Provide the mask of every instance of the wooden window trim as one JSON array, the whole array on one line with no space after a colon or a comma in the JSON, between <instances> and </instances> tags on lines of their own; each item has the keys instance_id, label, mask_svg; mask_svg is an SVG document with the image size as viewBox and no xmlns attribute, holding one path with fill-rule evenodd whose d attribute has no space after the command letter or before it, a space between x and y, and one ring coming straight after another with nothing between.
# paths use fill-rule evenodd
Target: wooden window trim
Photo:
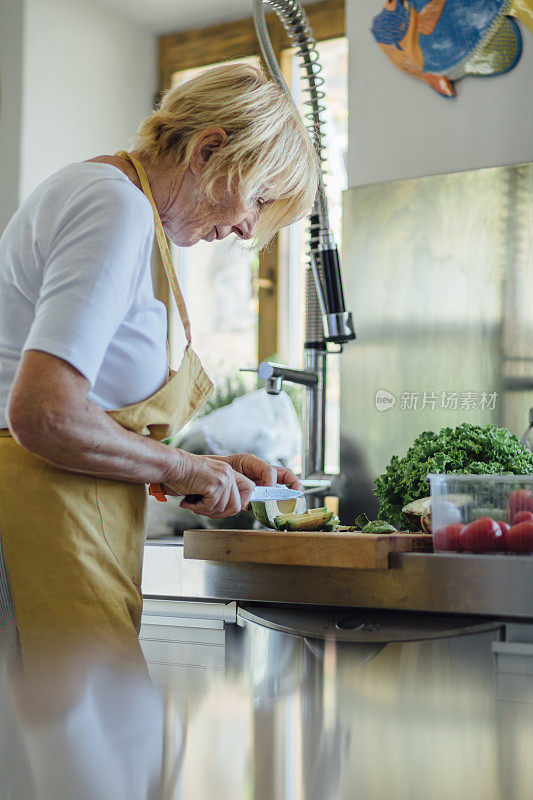
<instances>
[{"instance_id":1,"label":"wooden window trim","mask_svg":"<svg viewBox=\"0 0 533 800\"><path fill-rule=\"evenodd\" d=\"M166 35L159 38L159 89L164 91L170 86L172 75L177 71L199 67L213 63L260 54L252 17L210 27ZM304 7L317 41L328 39L339 38L345 35L345 0L323 0ZM277 57L289 44L289 38L276 14L266 14L266 20L273 47Z\"/></svg>"},{"instance_id":2,"label":"wooden window trim","mask_svg":"<svg viewBox=\"0 0 533 800\"><path fill-rule=\"evenodd\" d=\"M227 60L261 55L252 17L247 18L204 28L166 35L159 38L159 95L170 87L173 74L179 71L205 66ZM269 248L259 253L259 268L258 361L264 360L278 351L278 265L279 251L278 236ZM345 0L321 0L304 7L314 35L317 41L345 37ZM266 21L276 58L280 61L282 51L290 46L289 38L276 14L266 14ZM163 267L159 263L157 273L157 295L168 307L169 293Z\"/></svg>"}]
</instances>

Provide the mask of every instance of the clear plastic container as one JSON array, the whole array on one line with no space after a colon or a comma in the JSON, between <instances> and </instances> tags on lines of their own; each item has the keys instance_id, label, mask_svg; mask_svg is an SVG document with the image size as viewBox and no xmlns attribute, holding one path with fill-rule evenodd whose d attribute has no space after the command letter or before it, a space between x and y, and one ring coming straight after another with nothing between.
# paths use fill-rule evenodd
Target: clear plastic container
<instances>
[{"instance_id":1,"label":"clear plastic container","mask_svg":"<svg viewBox=\"0 0 533 800\"><path fill-rule=\"evenodd\" d=\"M533 476L501 475L430 474L432 529L435 550L474 553L504 553L533 554Z\"/></svg>"}]
</instances>

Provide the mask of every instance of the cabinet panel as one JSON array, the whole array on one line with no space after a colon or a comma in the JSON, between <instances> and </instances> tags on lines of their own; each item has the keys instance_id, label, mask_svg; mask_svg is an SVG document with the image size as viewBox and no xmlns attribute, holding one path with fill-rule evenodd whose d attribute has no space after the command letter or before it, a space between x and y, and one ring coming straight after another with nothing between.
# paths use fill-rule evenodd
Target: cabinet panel
<instances>
[{"instance_id":1,"label":"cabinet panel","mask_svg":"<svg viewBox=\"0 0 533 800\"><path fill-rule=\"evenodd\" d=\"M142 624L140 632L140 640L151 639L165 641L188 642L210 644L224 645L225 633L223 628L193 627L188 626L178 627L175 620L174 625Z\"/></svg>"},{"instance_id":2,"label":"cabinet panel","mask_svg":"<svg viewBox=\"0 0 533 800\"><path fill-rule=\"evenodd\" d=\"M184 642L174 642L149 639L141 639L140 643L147 661L165 664L205 667L214 667L224 670L225 652L224 644L218 645Z\"/></svg>"},{"instance_id":3,"label":"cabinet panel","mask_svg":"<svg viewBox=\"0 0 533 800\"><path fill-rule=\"evenodd\" d=\"M148 670L153 683L157 686L170 687L187 691L202 690L207 688L217 679L222 679L224 676L224 669L219 669L194 666L184 666L151 662L147 661Z\"/></svg>"},{"instance_id":4,"label":"cabinet panel","mask_svg":"<svg viewBox=\"0 0 533 800\"><path fill-rule=\"evenodd\" d=\"M216 678L223 678L225 673L225 625L236 620L236 603L214 603L183 600L159 600L148 598L145 602L141 625L140 642L152 681L157 685L188 691L204 689Z\"/></svg>"}]
</instances>

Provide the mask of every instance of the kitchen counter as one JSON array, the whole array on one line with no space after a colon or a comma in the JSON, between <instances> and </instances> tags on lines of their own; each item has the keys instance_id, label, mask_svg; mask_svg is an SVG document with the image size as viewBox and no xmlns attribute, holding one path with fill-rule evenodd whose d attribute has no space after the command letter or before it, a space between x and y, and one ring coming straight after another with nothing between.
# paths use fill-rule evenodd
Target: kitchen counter
<instances>
[{"instance_id":1,"label":"kitchen counter","mask_svg":"<svg viewBox=\"0 0 533 800\"><path fill-rule=\"evenodd\" d=\"M511 556L410 553L391 555L390 569L384 570L362 570L226 563L184 559L182 540L155 542L146 544L143 583L144 596L158 598L183 598L208 601L233 600L244 602L299 604L406 610L439 613L475 614L510 618L533 619L533 557Z\"/></svg>"}]
</instances>

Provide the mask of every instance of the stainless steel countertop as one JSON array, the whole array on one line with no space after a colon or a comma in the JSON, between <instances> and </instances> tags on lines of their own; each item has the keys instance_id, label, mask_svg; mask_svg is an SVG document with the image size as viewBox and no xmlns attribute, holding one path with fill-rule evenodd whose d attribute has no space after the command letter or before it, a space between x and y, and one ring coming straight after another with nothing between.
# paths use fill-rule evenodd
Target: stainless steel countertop
<instances>
[{"instance_id":1,"label":"stainless steel countertop","mask_svg":"<svg viewBox=\"0 0 533 800\"><path fill-rule=\"evenodd\" d=\"M148 543L145 549L143 592L146 596L203 600L233 600L237 601L389 609L445 613L475 614L511 618L533 619L533 557L412 553L391 555L391 567L386 570L362 570L224 563L184 559L182 541L174 543Z\"/></svg>"}]
</instances>

